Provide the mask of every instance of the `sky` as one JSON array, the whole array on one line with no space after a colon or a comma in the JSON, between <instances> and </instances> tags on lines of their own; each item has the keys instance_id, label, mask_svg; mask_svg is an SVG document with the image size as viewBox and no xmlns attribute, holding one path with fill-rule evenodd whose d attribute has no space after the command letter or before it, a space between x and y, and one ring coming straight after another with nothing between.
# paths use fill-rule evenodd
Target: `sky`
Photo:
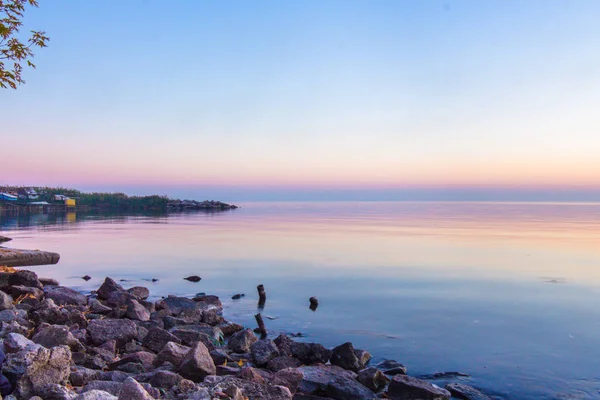
<instances>
[{"instance_id":1,"label":"sky","mask_svg":"<svg viewBox=\"0 0 600 400\"><path fill-rule=\"evenodd\" d=\"M230 196L236 199L496 199L600 200L600 23L600 2L593 0L481 0L357 1L350 0L162 1L40 0L40 8L26 10L24 30L45 30L51 39L49 47L36 52L37 69L25 71L25 86L0 92L0 184L52 185L143 194L152 193L194 197Z\"/></svg>"}]
</instances>

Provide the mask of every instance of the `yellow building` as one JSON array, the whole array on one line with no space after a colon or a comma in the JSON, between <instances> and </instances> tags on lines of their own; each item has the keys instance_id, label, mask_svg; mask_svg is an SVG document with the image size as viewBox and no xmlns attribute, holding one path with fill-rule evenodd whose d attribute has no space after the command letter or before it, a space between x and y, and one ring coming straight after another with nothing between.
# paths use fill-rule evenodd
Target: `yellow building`
<instances>
[{"instance_id":1,"label":"yellow building","mask_svg":"<svg viewBox=\"0 0 600 400\"><path fill-rule=\"evenodd\" d=\"M76 205L76 201L77 200L68 198L66 199L65 200L65 205L68 207L75 207Z\"/></svg>"}]
</instances>

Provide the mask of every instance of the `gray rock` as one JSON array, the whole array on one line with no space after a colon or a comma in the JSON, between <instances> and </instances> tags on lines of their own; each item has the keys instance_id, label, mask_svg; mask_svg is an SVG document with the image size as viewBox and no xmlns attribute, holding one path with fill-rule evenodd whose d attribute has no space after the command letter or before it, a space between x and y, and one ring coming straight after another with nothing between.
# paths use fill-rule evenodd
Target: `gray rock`
<instances>
[{"instance_id":1,"label":"gray rock","mask_svg":"<svg viewBox=\"0 0 600 400\"><path fill-rule=\"evenodd\" d=\"M214 382L206 382L208 379L204 382L203 386L208 386L209 392L213 393L220 392L225 392L229 387L234 386L241 390L242 394L250 400L291 400L292 396L288 388L283 386L278 386L267 384L260 384L253 382L244 380L231 376L226 376L222 377L216 377L218 380Z\"/></svg>"},{"instance_id":2,"label":"gray rock","mask_svg":"<svg viewBox=\"0 0 600 400\"><path fill-rule=\"evenodd\" d=\"M100 390L91 390L77 396L74 400L117 400L119 399L115 396L114 396L108 392Z\"/></svg>"},{"instance_id":3,"label":"gray rock","mask_svg":"<svg viewBox=\"0 0 600 400\"><path fill-rule=\"evenodd\" d=\"M96 380L100 372L96 370L91 369L79 366L72 366L69 377L69 382L74 386L80 387L85 385L91 381Z\"/></svg>"},{"instance_id":4,"label":"gray rock","mask_svg":"<svg viewBox=\"0 0 600 400\"><path fill-rule=\"evenodd\" d=\"M229 321L223 321L225 322L221 322L218 326L221 330L222 331L224 336L227 337L231 335L244 329L243 326Z\"/></svg>"},{"instance_id":5,"label":"gray rock","mask_svg":"<svg viewBox=\"0 0 600 400\"><path fill-rule=\"evenodd\" d=\"M390 380L385 374L375 367L364 369L358 372L358 381L365 386L372 390L376 392L384 388L388 384Z\"/></svg>"},{"instance_id":6,"label":"gray rock","mask_svg":"<svg viewBox=\"0 0 600 400\"><path fill-rule=\"evenodd\" d=\"M114 396L118 396L121 390L123 383L114 381L105 381L95 380L97 381L92 381L85 385L81 392L87 392L93 390L99 390L107 392Z\"/></svg>"},{"instance_id":7,"label":"gray rock","mask_svg":"<svg viewBox=\"0 0 600 400\"><path fill-rule=\"evenodd\" d=\"M156 358L156 355L152 353L143 351L138 351L140 352L136 352L124 355L121 359L113 362L108 365L108 368L111 370L117 369L117 368L126 364L131 363L140 364L146 368L152 368Z\"/></svg>"},{"instance_id":8,"label":"gray rock","mask_svg":"<svg viewBox=\"0 0 600 400\"><path fill-rule=\"evenodd\" d=\"M116 283L113 279L107 277L96 293L99 299L107 300L111 293L120 292L125 292L124 288L120 285Z\"/></svg>"},{"instance_id":9,"label":"gray rock","mask_svg":"<svg viewBox=\"0 0 600 400\"><path fill-rule=\"evenodd\" d=\"M279 349L272 340L265 339L263 340L259 340L250 346L250 351L254 364L260 367L266 366L268 362L279 355Z\"/></svg>"},{"instance_id":10,"label":"gray rock","mask_svg":"<svg viewBox=\"0 0 600 400\"><path fill-rule=\"evenodd\" d=\"M35 272L26 270L18 270L11 274L8 279L8 284L11 286L19 286L32 287L36 288L41 289L43 286L39 280L37 275Z\"/></svg>"},{"instance_id":11,"label":"gray rock","mask_svg":"<svg viewBox=\"0 0 600 400\"><path fill-rule=\"evenodd\" d=\"M384 374L392 376L400 374L405 375L408 369L402 364L394 360L385 360L375 365L376 368L381 370Z\"/></svg>"},{"instance_id":12,"label":"gray rock","mask_svg":"<svg viewBox=\"0 0 600 400\"><path fill-rule=\"evenodd\" d=\"M124 382L119 395L118 400L155 400L137 381L132 378L127 378Z\"/></svg>"},{"instance_id":13,"label":"gray rock","mask_svg":"<svg viewBox=\"0 0 600 400\"><path fill-rule=\"evenodd\" d=\"M490 398L486 395L477 389L465 384L459 383L450 383L445 386L445 389L449 391L452 396L460 399L471 400L490 400Z\"/></svg>"},{"instance_id":14,"label":"gray rock","mask_svg":"<svg viewBox=\"0 0 600 400\"><path fill-rule=\"evenodd\" d=\"M229 339L227 346L233 351L237 353L244 353L249 352L250 346L254 343L258 341L258 339L252 330L248 328L238 332L232 335Z\"/></svg>"},{"instance_id":15,"label":"gray rock","mask_svg":"<svg viewBox=\"0 0 600 400\"><path fill-rule=\"evenodd\" d=\"M14 308L14 306L12 302L13 300L11 296L2 291L0 291L0 311Z\"/></svg>"},{"instance_id":16,"label":"gray rock","mask_svg":"<svg viewBox=\"0 0 600 400\"><path fill-rule=\"evenodd\" d=\"M181 340L177 337L161 328L156 327L148 331L148 332L143 341L143 346L147 348L156 353L160 352L166 346L168 342L173 342L179 344L181 343Z\"/></svg>"},{"instance_id":17,"label":"gray rock","mask_svg":"<svg viewBox=\"0 0 600 400\"><path fill-rule=\"evenodd\" d=\"M94 298L90 298L88 301L89 306L92 313L105 315L111 313L113 309L110 307L106 306L99 301L99 300Z\"/></svg>"},{"instance_id":18,"label":"gray rock","mask_svg":"<svg viewBox=\"0 0 600 400\"><path fill-rule=\"evenodd\" d=\"M362 349L355 349L355 354L359 362L360 369L364 369L372 358L371 354L367 351Z\"/></svg>"},{"instance_id":19,"label":"gray rock","mask_svg":"<svg viewBox=\"0 0 600 400\"><path fill-rule=\"evenodd\" d=\"M210 354L214 361L215 365L221 365L227 362L231 361L231 359L228 354L227 352L222 349L215 349L210 351Z\"/></svg>"},{"instance_id":20,"label":"gray rock","mask_svg":"<svg viewBox=\"0 0 600 400\"><path fill-rule=\"evenodd\" d=\"M276 338L275 337L274 342L278 347L281 355L292 356L291 346L295 342L285 334L281 334Z\"/></svg>"},{"instance_id":21,"label":"gray rock","mask_svg":"<svg viewBox=\"0 0 600 400\"><path fill-rule=\"evenodd\" d=\"M283 356L279 356L270 360L267 364L267 369L273 371L277 371L282 370L288 368L296 368L302 365L301 361L293 357Z\"/></svg>"},{"instance_id":22,"label":"gray rock","mask_svg":"<svg viewBox=\"0 0 600 400\"><path fill-rule=\"evenodd\" d=\"M149 296L149 291L146 287L136 286L126 290L128 293L135 297L138 301L142 300L146 300Z\"/></svg>"},{"instance_id":23,"label":"gray rock","mask_svg":"<svg viewBox=\"0 0 600 400\"><path fill-rule=\"evenodd\" d=\"M41 345L47 348L51 348L56 346L63 345L69 346L72 351L82 351L84 347L79 340L77 340L65 325L50 325L46 323L42 323L38 328L32 339L32 341Z\"/></svg>"},{"instance_id":24,"label":"gray rock","mask_svg":"<svg viewBox=\"0 0 600 400\"><path fill-rule=\"evenodd\" d=\"M10 293L13 298L18 298L21 296L26 296L30 297L39 301L43 298L44 292L40 289L36 287L32 287L20 285L10 286Z\"/></svg>"},{"instance_id":25,"label":"gray rock","mask_svg":"<svg viewBox=\"0 0 600 400\"><path fill-rule=\"evenodd\" d=\"M229 368L234 372L232 373L224 373L218 375L235 375L239 378L244 380L258 383L263 384L265 383L265 378L259 373L257 369L252 367L248 366L242 369L233 367L224 367Z\"/></svg>"},{"instance_id":26,"label":"gray rock","mask_svg":"<svg viewBox=\"0 0 600 400\"><path fill-rule=\"evenodd\" d=\"M169 371L160 370L150 373L152 374L149 379L149 382L153 387L166 389L170 389L174 386L179 384L183 378L179 374Z\"/></svg>"},{"instance_id":27,"label":"gray rock","mask_svg":"<svg viewBox=\"0 0 600 400\"><path fill-rule=\"evenodd\" d=\"M170 363L177 367L181 366L181 363L190 350L190 347L184 346L174 342L168 342L160 352L158 353L154 363L155 366L159 366L166 362Z\"/></svg>"},{"instance_id":28,"label":"gray rock","mask_svg":"<svg viewBox=\"0 0 600 400\"><path fill-rule=\"evenodd\" d=\"M7 354L14 353L24 350L38 350L41 346L30 340L21 334L15 333L9 333L4 340L4 349Z\"/></svg>"},{"instance_id":29,"label":"gray rock","mask_svg":"<svg viewBox=\"0 0 600 400\"><path fill-rule=\"evenodd\" d=\"M60 305L81 305L86 306L88 301L86 296L70 288L61 286L45 286L44 290L46 297L53 300L55 304Z\"/></svg>"},{"instance_id":30,"label":"gray rock","mask_svg":"<svg viewBox=\"0 0 600 400\"><path fill-rule=\"evenodd\" d=\"M58 286L60 285L58 281L54 279L50 278L46 278L38 277L39 281L41 282L44 287L49 286Z\"/></svg>"},{"instance_id":31,"label":"gray rock","mask_svg":"<svg viewBox=\"0 0 600 400\"><path fill-rule=\"evenodd\" d=\"M204 344L198 341L190 350L181 363L179 368L179 372L184 378L189 379L195 382L200 382L208 375L214 375L216 372L216 368L208 350Z\"/></svg>"},{"instance_id":32,"label":"gray rock","mask_svg":"<svg viewBox=\"0 0 600 400\"><path fill-rule=\"evenodd\" d=\"M62 385L66 384L70 373L71 352L67 346L58 346L51 349L40 347L38 349L24 350L8 355L6 362L3 369L3 373L10 379L19 380L15 392L20 397L28 398L39 393L43 387L52 384L57 384Z\"/></svg>"},{"instance_id":33,"label":"gray rock","mask_svg":"<svg viewBox=\"0 0 600 400\"><path fill-rule=\"evenodd\" d=\"M173 316L177 316L185 309L196 309L196 304L193 300L186 298L169 295L168 297L156 302L156 310L165 310L169 313L167 314Z\"/></svg>"},{"instance_id":34,"label":"gray rock","mask_svg":"<svg viewBox=\"0 0 600 400\"><path fill-rule=\"evenodd\" d=\"M105 319L101 320L94 320L90 322L87 328L91 341L95 346L111 340L116 340L118 348L122 346L133 339L137 334L137 326L132 320Z\"/></svg>"},{"instance_id":35,"label":"gray rock","mask_svg":"<svg viewBox=\"0 0 600 400\"><path fill-rule=\"evenodd\" d=\"M285 386L290 390L291 394L295 394L297 390L299 385L303 378L303 374L295 368L286 368L276 372L270 382L271 384L276 385Z\"/></svg>"},{"instance_id":36,"label":"gray rock","mask_svg":"<svg viewBox=\"0 0 600 400\"><path fill-rule=\"evenodd\" d=\"M355 353L355 350L351 342L347 342L334 348L331 354L331 364L339 366L345 369L351 370L356 372L361 369L361 365L359 360Z\"/></svg>"},{"instance_id":37,"label":"gray rock","mask_svg":"<svg viewBox=\"0 0 600 400\"><path fill-rule=\"evenodd\" d=\"M330 381L339 376L343 376L356 380L357 374L353 372L334 365L314 365L310 366L303 366L296 369L302 374L302 380L299 385L298 389L300 392L308 394L321 393L325 392Z\"/></svg>"},{"instance_id":38,"label":"gray rock","mask_svg":"<svg viewBox=\"0 0 600 400\"><path fill-rule=\"evenodd\" d=\"M196 342L201 342L205 344L209 350L213 350L215 347L215 340L205 333L195 330L191 329L187 329L186 325L181 327L178 327L170 331L170 333L177 337L183 345L192 346Z\"/></svg>"},{"instance_id":39,"label":"gray rock","mask_svg":"<svg viewBox=\"0 0 600 400\"><path fill-rule=\"evenodd\" d=\"M7 323L9 323L15 321L24 321L27 316L27 312L23 310L19 309L13 309L15 308L11 309L7 309L0 311L0 322Z\"/></svg>"},{"instance_id":40,"label":"gray rock","mask_svg":"<svg viewBox=\"0 0 600 400\"><path fill-rule=\"evenodd\" d=\"M99 381L123 382L130 376L129 374L121 371L107 371L105 372L99 372L98 376L96 380Z\"/></svg>"},{"instance_id":41,"label":"gray rock","mask_svg":"<svg viewBox=\"0 0 600 400\"><path fill-rule=\"evenodd\" d=\"M128 304L126 313L126 317L134 320L145 321L150 321L150 312L136 300L130 300Z\"/></svg>"},{"instance_id":42,"label":"gray rock","mask_svg":"<svg viewBox=\"0 0 600 400\"><path fill-rule=\"evenodd\" d=\"M426 381L400 374L394 376L388 387L387 396L389 399L400 400L450 400L451 394L446 389L440 388Z\"/></svg>"},{"instance_id":43,"label":"gray rock","mask_svg":"<svg viewBox=\"0 0 600 400\"><path fill-rule=\"evenodd\" d=\"M334 399L341 400L355 400L372 399L376 398L376 394L356 380L345 376L338 376L329 382L326 390L326 394Z\"/></svg>"},{"instance_id":44,"label":"gray rock","mask_svg":"<svg viewBox=\"0 0 600 400\"><path fill-rule=\"evenodd\" d=\"M293 356L297 358L305 364L323 363L324 364L328 362L332 354L331 350L327 349L320 344L316 343L306 343L292 342L291 347L291 351Z\"/></svg>"},{"instance_id":45,"label":"gray rock","mask_svg":"<svg viewBox=\"0 0 600 400\"><path fill-rule=\"evenodd\" d=\"M49 384L42 387L37 391L37 395L44 400L74 400L77 396L77 394L65 386L57 384Z\"/></svg>"}]
</instances>

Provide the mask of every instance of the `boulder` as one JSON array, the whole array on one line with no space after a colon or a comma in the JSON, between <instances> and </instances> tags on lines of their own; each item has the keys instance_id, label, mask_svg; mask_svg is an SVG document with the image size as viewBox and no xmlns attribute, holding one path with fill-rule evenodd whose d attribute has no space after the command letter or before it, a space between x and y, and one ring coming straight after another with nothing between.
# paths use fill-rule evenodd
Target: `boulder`
<instances>
[{"instance_id":1,"label":"boulder","mask_svg":"<svg viewBox=\"0 0 600 400\"><path fill-rule=\"evenodd\" d=\"M137 381L132 378L127 378L123 383L118 399L119 400L155 400Z\"/></svg>"},{"instance_id":2,"label":"boulder","mask_svg":"<svg viewBox=\"0 0 600 400\"><path fill-rule=\"evenodd\" d=\"M201 279L202 278L196 275L192 275L183 279L192 282L199 282Z\"/></svg>"},{"instance_id":3,"label":"boulder","mask_svg":"<svg viewBox=\"0 0 600 400\"><path fill-rule=\"evenodd\" d=\"M96 380L100 372L96 370L91 369L80 366L72 366L69 377L69 382L74 386L80 387L85 385L91 381Z\"/></svg>"},{"instance_id":4,"label":"boulder","mask_svg":"<svg viewBox=\"0 0 600 400\"><path fill-rule=\"evenodd\" d=\"M136 286L126 290L128 293L135 297L138 301L145 300L149 297L150 292L149 291L146 287Z\"/></svg>"},{"instance_id":5,"label":"boulder","mask_svg":"<svg viewBox=\"0 0 600 400\"><path fill-rule=\"evenodd\" d=\"M39 280L37 275L35 272L26 270L18 270L9 275L8 282L9 286L20 286L31 287L35 288L42 289L43 286Z\"/></svg>"},{"instance_id":6,"label":"boulder","mask_svg":"<svg viewBox=\"0 0 600 400\"><path fill-rule=\"evenodd\" d=\"M339 366L345 369L351 370L355 372L359 371L361 369L361 365L359 360L355 353L355 350L351 342L347 342L343 344L336 347L332 350L331 357L331 364Z\"/></svg>"},{"instance_id":7,"label":"boulder","mask_svg":"<svg viewBox=\"0 0 600 400\"><path fill-rule=\"evenodd\" d=\"M30 340L21 334L15 333L9 333L4 340L4 350L7 354L14 353L25 350L30 351L39 349L41 346Z\"/></svg>"},{"instance_id":8,"label":"boulder","mask_svg":"<svg viewBox=\"0 0 600 400\"><path fill-rule=\"evenodd\" d=\"M181 343L188 346L192 346L196 342L201 342L205 344L209 350L213 350L215 347L215 343L216 341L207 334L196 330L187 328L186 326L182 326L171 330L170 333L179 339Z\"/></svg>"},{"instance_id":9,"label":"boulder","mask_svg":"<svg viewBox=\"0 0 600 400\"><path fill-rule=\"evenodd\" d=\"M166 389L170 389L174 386L179 384L183 378L179 374L169 371L159 370L151 373L151 375L148 381L153 387Z\"/></svg>"},{"instance_id":10,"label":"boulder","mask_svg":"<svg viewBox=\"0 0 600 400\"><path fill-rule=\"evenodd\" d=\"M376 392L384 388L388 384L390 380L385 374L375 367L364 369L358 372L358 378L357 378L359 382L373 391Z\"/></svg>"},{"instance_id":11,"label":"boulder","mask_svg":"<svg viewBox=\"0 0 600 400\"><path fill-rule=\"evenodd\" d=\"M422 380L409 376L398 374L393 377L388 387L387 396L389 399L400 400L449 400L451 396L449 391Z\"/></svg>"},{"instance_id":12,"label":"boulder","mask_svg":"<svg viewBox=\"0 0 600 400\"><path fill-rule=\"evenodd\" d=\"M313 365L311 366L303 366L296 369L302 374L302 380L298 387L298 391L307 394L321 393L325 392L330 381L339 376L343 376L356 380L357 374L353 372L334 365Z\"/></svg>"},{"instance_id":13,"label":"boulder","mask_svg":"<svg viewBox=\"0 0 600 400\"><path fill-rule=\"evenodd\" d=\"M259 340L251 329L247 328L232 335L229 339L227 346L233 351L237 353L245 353L249 351L252 344L253 344Z\"/></svg>"},{"instance_id":14,"label":"boulder","mask_svg":"<svg viewBox=\"0 0 600 400\"><path fill-rule=\"evenodd\" d=\"M126 312L126 317L133 320L144 321L150 321L150 312L136 300L129 300Z\"/></svg>"},{"instance_id":15,"label":"boulder","mask_svg":"<svg viewBox=\"0 0 600 400\"><path fill-rule=\"evenodd\" d=\"M274 343L277 345L281 355L292 356L292 354L291 347L294 342L293 340L286 335L282 333L278 337L274 339Z\"/></svg>"},{"instance_id":16,"label":"boulder","mask_svg":"<svg viewBox=\"0 0 600 400\"><path fill-rule=\"evenodd\" d=\"M327 349L322 345L317 343L306 343L292 342L291 346L291 351L293 356L297 358L305 364L323 363L324 364L328 362L332 354L331 350Z\"/></svg>"},{"instance_id":17,"label":"boulder","mask_svg":"<svg viewBox=\"0 0 600 400\"><path fill-rule=\"evenodd\" d=\"M41 282L44 287L49 286L58 286L60 285L58 281L56 279L39 277L39 281Z\"/></svg>"},{"instance_id":18,"label":"boulder","mask_svg":"<svg viewBox=\"0 0 600 400\"><path fill-rule=\"evenodd\" d=\"M394 360L385 360L374 366L378 369L381 370L384 374L392 376L400 374L405 375L408 369L402 364Z\"/></svg>"},{"instance_id":19,"label":"boulder","mask_svg":"<svg viewBox=\"0 0 600 400\"><path fill-rule=\"evenodd\" d=\"M155 360L154 365L158 367L167 361L177 367L179 367L181 363L188 353L189 353L190 349L189 347L181 345L175 342L168 342L163 348L157 355Z\"/></svg>"},{"instance_id":20,"label":"boulder","mask_svg":"<svg viewBox=\"0 0 600 400\"><path fill-rule=\"evenodd\" d=\"M269 361L279 355L279 349L272 340L265 339L263 340L259 340L254 343L250 346L250 351L254 364L260 367L266 366Z\"/></svg>"},{"instance_id":21,"label":"boulder","mask_svg":"<svg viewBox=\"0 0 600 400\"><path fill-rule=\"evenodd\" d=\"M244 329L243 326L232 322L226 321L222 321L218 326L221 330L222 331L224 336L226 337L231 336L231 335Z\"/></svg>"},{"instance_id":22,"label":"boulder","mask_svg":"<svg viewBox=\"0 0 600 400\"><path fill-rule=\"evenodd\" d=\"M71 352L67 346L59 346L49 349L40 346L38 349L24 350L8 355L3 370L4 375L12 381L18 381L15 391L17 397L28 398L41 392L43 387L52 384L66 385L70 372Z\"/></svg>"},{"instance_id":23,"label":"boulder","mask_svg":"<svg viewBox=\"0 0 600 400\"><path fill-rule=\"evenodd\" d=\"M209 392L213 393L224 392L232 386L234 386L240 390L243 396L244 396L249 400L291 400L292 396L288 388L281 386L277 386L269 384L260 384L253 382L244 380L231 376L218 377L218 381L207 383L206 381L202 386L208 386Z\"/></svg>"},{"instance_id":24,"label":"boulder","mask_svg":"<svg viewBox=\"0 0 600 400\"><path fill-rule=\"evenodd\" d=\"M115 396L114 396L108 392L100 390L90 390L79 395L74 399L77 400L117 400L119 399Z\"/></svg>"},{"instance_id":25,"label":"boulder","mask_svg":"<svg viewBox=\"0 0 600 400\"><path fill-rule=\"evenodd\" d=\"M116 292L125 292L125 290L122 286L118 284L111 278L107 277L96 293L99 299L107 300L110 294Z\"/></svg>"},{"instance_id":26,"label":"boulder","mask_svg":"<svg viewBox=\"0 0 600 400\"><path fill-rule=\"evenodd\" d=\"M490 400L490 398L486 395L477 389L465 384L454 382L456 383L450 383L445 386L445 389L449 391L452 396L460 399L471 400Z\"/></svg>"},{"instance_id":27,"label":"boulder","mask_svg":"<svg viewBox=\"0 0 600 400\"><path fill-rule=\"evenodd\" d=\"M152 353L143 351L138 351L140 352L136 352L124 355L121 359L113 362L108 365L108 368L111 370L117 369L117 368L126 364L131 363L140 364L146 368L152 368L156 358L156 355Z\"/></svg>"},{"instance_id":28,"label":"boulder","mask_svg":"<svg viewBox=\"0 0 600 400\"><path fill-rule=\"evenodd\" d=\"M52 299L56 305L80 305L84 306L87 305L88 301L86 296L70 288L62 286L45 286L44 290L46 298Z\"/></svg>"},{"instance_id":29,"label":"boulder","mask_svg":"<svg viewBox=\"0 0 600 400\"><path fill-rule=\"evenodd\" d=\"M356 380L346 376L338 376L329 382L326 390L326 394L336 400L355 400L372 399L376 398L376 394Z\"/></svg>"},{"instance_id":30,"label":"boulder","mask_svg":"<svg viewBox=\"0 0 600 400\"><path fill-rule=\"evenodd\" d=\"M61 345L66 345L73 351L80 351L84 349L84 347L79 340L75 338L67 326L63 325L51 325L43 322L37 329L36 333L32 336L32 341L41 345L47 348L50 348Z\"/></svg>"},{"instance_id":31,"label":"boulder","mask_svg":"<svg viewBox=\"0 0 600 400\"><path fill-rule=\"evenodd\" d=\"M40 289L36 287L25 286L21 285L14 285L10 287L10 293L15 300L21 296L26 296L32 299L38 300L38 301L42 299L45 293Z\"/></svg>"},{"instance_id":32,"label":"boulder","mask_svg":"<svg viewBox=\"0 0 600 400\"><path fill-rule=\"evenodd\" d=\"M185 309L196 309L196 304L193 300L186 298L169 295L168 297L156 302L156 310L166 310L167 314L173 316L177 316Z\"/></svg>"},{"instance_id":33,"label":"boulder","mask_svg":"<svg viewBox=\"0 0 600 400\"><path fill-rule=\"evenodd\" d=\"M215 349L210 351L210 354L214 361L215 365L221 365L231 360L227 352L222 349Z\"/></svg>"},{"instance_id":34,"label":"boulder","mask_svg":"<svg viewBox=\"0 0 600 400\"><path fill-rule=\"evenodd\" d=\"M142 343L144 347L145 347L158 354L169 342L173 342L179 344L181 343L181 340L177 337L161 328L156 327L149 330L144 339Z\"/></svg>"},{"instance_id":35,"label":"boulder","mask_svg":"<svg viewBox=\"0 0 600 400\"><path fill-rule=\"evenodd\" d=\"M301 361L293 357L283 356L279 356L270 360L267 364L267 369L273 371L277 371L282 370L288 368L296 368L302 365Z\"/></svg>"},{"instance_id":36,"label":"boulder","mask_svg":"<svg viewBox=\"0 0 600 400\"><path fill-rule=\"evenodd\" d=\"M135 338L137 334L137 326L133 321L125 319L121 320L117 319L104 319L102 320L92 320L89 324L87 328L88 333L93 344L97 346L111 340L116 340L118 348Z\"/></svg>"},{"instance_id":37,"label":"boulder","mask_svg":"<svg viewBox=\"0 0 600 400\"><path fill-rule=\"evenodd\" d=\"M37 391L38 398L45 400L74 400L77 396L77 394L69 388L65 386L59 384L53 383L54 384L49 384L42 387ZM35 399L36 396L29 399L31 400Z\"/></svg>"},{"instance_id":38,"label":"boulder","mask_svg":"<svg viewBox=\"0 0 600 400\"><path fill-rule=\"evenodd\" d=\"M14 308L13 301L12 297L4 292L0 290L0 311Z\"/></svg>"},{"instance_id":39,"label":"boulder","mask_svg":"<svg viewBox=\"0 0 600 400\"><path fill-rule=\"evenodd\" d=\"M303 374L294 368L286 368L276 372L270 382L274 385L278 385L287 387L290 391L292 395L296 393L299 385L303 378Z\"/></svg>"},{"instance_id":40,"label":"boulder","mask_svg":"<svg viewBox=\"0 0 600 400\"><path fill-rule=\"evenodd\" d=\"M179 372L184 378L189 379L195 382L201 382L205 376L216 374L216 368L214 363L206 346L202 343L198 341L190 350L181 363L179 368Z\"/></svg>"},{"instance_id":41,"label":"boulder","mask_svg":"<svg viewBox=\"0 0 600 400\"><path fill-rule=\"evenodd\" d=\"M236 373L233 373L239 378L248 381L255 382L260 384L264 384L265 380L261 374L257 372L255 368L247 366L247 367L240 369L238 369Z\"/></svg>"},{"instance_id":42,"label":"boulder","mask_svg":"<svg viewBox=\"0 0 600 400\"><path fill-rule=\"evenodd\" d=\"M371 354L367 351L362 349L355 349L355 354L359 362L360 369L364 369L372 358Z\"/></svg>"},{"instance_id":43,"label":"boulder","mask_svg":"<svg viewBox=\"0 0 600 400\"><path fill-rule=\"evenodd\" d=\"M91 312L97 314L101 314L105 315L111 313L113 309L101 303L98 299L92 298L91 297L88 301L89 307Z\"/></svg>"}]
</instances>

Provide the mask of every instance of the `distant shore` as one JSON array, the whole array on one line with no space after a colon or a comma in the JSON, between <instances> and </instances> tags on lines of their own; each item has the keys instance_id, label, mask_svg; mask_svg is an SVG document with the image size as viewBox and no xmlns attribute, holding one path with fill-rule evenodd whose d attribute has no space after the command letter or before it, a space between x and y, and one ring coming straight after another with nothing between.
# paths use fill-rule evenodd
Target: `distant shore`
<instances>
[{"instance_id":1,"label":"distant shore","mask_svg":"<svg viewBox=\"0 0 600 400\"><path fill-rule=\"evenodd\" d=\"M156 195L144 196L130 196L123 193L110 193L96 192L88 193L73 189L46 187L30 187L6 186L0 188L0 215L11 214L45 213L75 211L147 212L162 212L199 210L216 212L237 209L237 206L219 201L209 200L203 201L172 199L165 196Z\"/></svg>"}]
</instances>

